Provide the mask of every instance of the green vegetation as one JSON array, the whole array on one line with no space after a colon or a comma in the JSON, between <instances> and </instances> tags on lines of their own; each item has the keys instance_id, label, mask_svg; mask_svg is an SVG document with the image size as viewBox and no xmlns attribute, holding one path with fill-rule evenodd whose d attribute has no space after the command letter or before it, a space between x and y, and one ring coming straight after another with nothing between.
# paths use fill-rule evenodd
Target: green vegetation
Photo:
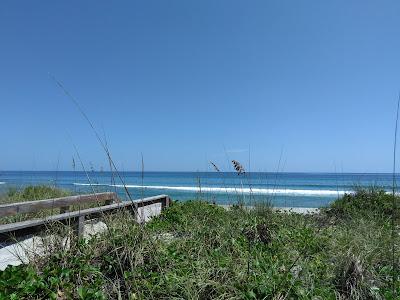
<instances>
[{"instance_id":1,"label":"green vegetation","mask_svg":"<svg viewBox=\"0 0 400 300\"><path fill-rule=\"evenodd\" d=\"M382 217L386 217L391 216L392 210L393 196L381 189L375 187L371 187L367 189L363 188L358 188L355 195L347 194L342 197L331 204L327 211L330 215L335 214L339 216L347 216L351 217L358 214L365 215L369 215L373 214L375 216ZM400 198L395 196L395 205L400 208Z\"/></svg>"},{"instance_id":2,"label":"green vegetation","mask_svg":"<svg viewBox=\"0 0 400 300\"><path fill-rule=\"evenodd\" d=\"M57 188L44 185L39 185L37 186L28 186L21 190L14 189L10 189L5 197L1 198L0 201L1 204L27 201L45 199L63 197L70 195L71 192Z\"/></svg>"},{"instance_id":3,"label":"green vegetation","mask_svg":"<svg viewBox=\"0 0 400 300\"><path fill-rule=\"evenodd\" d=\"M274 212L270 206L260 204L251 209L236 206L228 210L205 202L197 201L175 203L160 216L144 225L138 225L128 212L104 218L109 230L89 240L81 240L77 243L71 243L71 248L67 250L52 251L46 257L38 258L29 265L9 268L0 273L0 299L48 298L57 299L285 299L394 299L391 289L392 272L390 208L392 197L379 190L361 190L353 195L346 195L318 214L304 215ZM396 289L400 296L400 282L396 281ZM399 264L399 247L395 256Z\"/></svg>"}]
</instances>

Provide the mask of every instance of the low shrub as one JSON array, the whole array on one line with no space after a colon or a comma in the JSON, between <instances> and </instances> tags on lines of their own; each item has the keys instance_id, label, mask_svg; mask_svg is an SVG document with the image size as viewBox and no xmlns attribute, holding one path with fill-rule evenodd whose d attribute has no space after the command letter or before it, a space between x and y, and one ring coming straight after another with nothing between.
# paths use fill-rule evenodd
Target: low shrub
<instances>
[{"instance_id":1,"label":"low shrub","mask_svg":"<svg viewBox=\"0 0 400 300\"><path fill-rule=\"evenodd\" d=\"M334 215L338 217L346 217L358 214L388 217L392 215L393 195L382 189L372 187L367 189L365 188L356 189L355 193L349 193L331 203L331 205L323 211L330 215ZM400 197L395 196L395 205L400 208Z\"/></svg>"}]
</instances>

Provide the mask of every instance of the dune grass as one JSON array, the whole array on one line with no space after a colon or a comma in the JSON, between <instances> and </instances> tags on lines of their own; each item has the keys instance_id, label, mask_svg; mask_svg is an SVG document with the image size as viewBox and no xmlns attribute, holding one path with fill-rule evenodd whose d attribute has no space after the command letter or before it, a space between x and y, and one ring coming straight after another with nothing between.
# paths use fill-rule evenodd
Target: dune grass
<instances>
[{"instance_id":1,"label":"dune grass","mask_svg":"<svg viewBox=\"0 0 400 300\"><path fill-rule=\"evenodd\" d=\"M283 252L278 250L284 244L289 245L293 239L282 232L278 238L277 220L272 219L273 214L269 208L258 208L249 215L248 211L238 208L228 211L222 208L202 202L196 201L183 204L176 204L161 216L143 227L138 226L135 222L128 222L129 218L120 216L108 224L110 231L87 243L82 242L73 249L63 255L53 256L48 260L26 267L24 277L28 271L44 281L45 289L35 287L37 295L41 297L48 297L60 289L67 298L84 297L134 298L151 298L158 299L185 298L212 299L218 297L255 297L261 294L270 294L274 292L272 282L282 280L280 291L288 288L286 278L291 274L289 268L290 258L295 259L298 251ZM311 229L299 218L293 218L291 225L300 230L290 234L307 237ZM57 287L49 288L48 274L53 273L54 278L63 278L62 273L66 270L72 273L67 280L57 282ZM292 248L303 248L305 243L296 240ZM288 261L286 269L281 261Z\"/></svg>"},{"instance_id":2,"label":"dune grass","mask_svg":"<svg viewBox=\"0 0 400 300\"><path fill-rule=\"evenodd\" d=\"M318 214L308 215L274 212L269 205L259 203L252 210L237 206L227 209L202 201L176 202L158 217L143 225L137 224L129 213L122 213L103 219L109 227L107 231L89 240L82 240L65 250L54 251L45 257L39 257L28 265L8 268L0 274L0 299L11 299L31 298L76 299L394 299L391 289L392 268L391 251L391 230L390 215L386 208L391 196L375 189L358 191L355 195L346 195ZM400 295L400 282L396 280L396 289Z\"/></svg>"},{"instance_id":3,"label":"dune grass","mask_svg":"<svg viewBox=\"0 0 400 300\"><path fill-rule=\"evenodd\" d=\"M22 189L10 188L6 194L0 197L0 204L4 204L18 202L37 200L62 197L70 195L69 191L58 188L45 185L36 185L34 186L28 186Z\"/></svg>"}]
</instances>

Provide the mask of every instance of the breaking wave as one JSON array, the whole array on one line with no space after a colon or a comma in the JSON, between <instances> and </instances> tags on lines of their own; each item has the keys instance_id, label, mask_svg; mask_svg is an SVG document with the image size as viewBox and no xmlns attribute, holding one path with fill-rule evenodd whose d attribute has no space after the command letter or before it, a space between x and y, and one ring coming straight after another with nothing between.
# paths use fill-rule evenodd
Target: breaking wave
<instances>
[{"instance_id":1,"label":"breaking wave","mask_svg":"<svg viewBox=\"0 0 400 300\"><path fill-rule=\"evenodd\" d=\"M303 196L334 196L341 195L349 191L325 190L320 190L290 189L281 189L265 188L233 187L210 187L204 186L200 187L194 186L169 186L147 185L143 186L139 185L125 185L126 188L141 189L168 190L190 192L201 192L239 194L248 194L267 195L274 194L280 195ZM124 185L116 184L115 185L109 184L100 184L78 183L74 183L74 185L81 186L104 186L120 188L124 188Z\"/></svg>"}]
</instances>

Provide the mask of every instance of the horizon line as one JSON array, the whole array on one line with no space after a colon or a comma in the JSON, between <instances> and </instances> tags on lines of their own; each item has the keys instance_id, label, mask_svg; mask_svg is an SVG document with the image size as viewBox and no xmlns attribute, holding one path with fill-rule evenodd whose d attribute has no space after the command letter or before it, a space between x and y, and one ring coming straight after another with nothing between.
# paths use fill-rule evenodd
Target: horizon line
<instances>
[{"instance_id":1,"label":"horizon line","mask_svg":"<svg viewBox=\"0 0 400 300\"><path fill-rule=\"evenodd\" d=\"M321 171L249 171L244 172L249 174L260 173L264 173L283 174L287 173L302 174L393 174L393 172L343 172ZM55 172L53 173L62 172L68 172L97 173L109 173L113 172L128 173L141 173L141 170L127 170L119 171L121 170L114 171L106 170L100 171L102 170L86 170L88 171L80 170L0 170L0 177L3 172ZM143 171L143 173L238 173L235 171L219 171L221 172L213 171L199 171L201 170L193 171L179 171L175 170L163 171L147 170L149 171ZM400 172L396 172L395 175L400 175Z\"/></svg>"}]
</instances>

